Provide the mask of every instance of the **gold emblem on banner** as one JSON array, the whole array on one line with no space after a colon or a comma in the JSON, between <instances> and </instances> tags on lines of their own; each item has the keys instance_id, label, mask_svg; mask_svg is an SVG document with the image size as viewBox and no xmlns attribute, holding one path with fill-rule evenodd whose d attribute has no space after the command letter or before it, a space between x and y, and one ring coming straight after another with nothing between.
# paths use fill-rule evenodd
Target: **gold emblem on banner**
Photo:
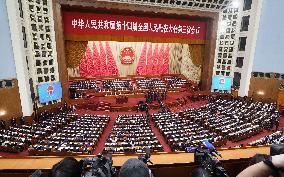
<instances>
[{"instance_id":1,"label":"gold emblem on banner","mask_svg":"<svg viewBox=\"0 0 284 177\"><path fill-rule=\"evenodd\" d=\"M120 58L121 64L132 64L134 62L135 58L135 52L133 48L131 47L127 47L123 48L120 52Z\"/></svg>"}]
</instances>

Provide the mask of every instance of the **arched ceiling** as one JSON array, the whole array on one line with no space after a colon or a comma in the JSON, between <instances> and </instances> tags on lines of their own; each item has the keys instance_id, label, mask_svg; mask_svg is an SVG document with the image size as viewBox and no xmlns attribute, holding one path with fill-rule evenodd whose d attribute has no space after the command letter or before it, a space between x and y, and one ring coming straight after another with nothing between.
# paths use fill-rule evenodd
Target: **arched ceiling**
<instances>
[{"instance_id":1,"label":"arched ceiling","mask_svg":"<svg viewBox=\"0 0 284 177\"><path fill-rule=\"evenodd\" d=\"M231 4L233 0L97 0L99 1L116 2L121 3L147 5L151 6L164 7L178 8L187 9L197 10L208 11L216 11L214 12L222 11L226 8Z\"/></svg>"}]
</instances>

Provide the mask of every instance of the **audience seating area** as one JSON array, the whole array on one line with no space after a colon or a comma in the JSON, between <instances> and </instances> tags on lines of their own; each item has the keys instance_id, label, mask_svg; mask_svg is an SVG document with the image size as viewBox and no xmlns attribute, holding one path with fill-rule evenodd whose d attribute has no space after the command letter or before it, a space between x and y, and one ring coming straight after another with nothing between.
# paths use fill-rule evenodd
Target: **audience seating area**
<instances>
[{"instance_id":1,"label":"audience seating area","mask_svg":"<svg viewBox=\"0 0 284 177\"><path fill-rule=\"evenodd\" d=\"M155 125L161 132L165 137L167 140L173 151L183 151L188 147L195 147L200 146L200 141L204 139L207 139L214 143L221 142L223 139L223 137L214 132L211 132L207 129L197 124L190 116L186 110L183 114L167 113L153 114L153 119L155 123Z\"/></svg>"},{"instance_id":2,"label":"audience seating area","mask_svg":"<svg viewBox=\"0 0 284 177\"><path fill-rule=\"evenodd\" d=\"M144 152L145 148L148 147L153 151L163 151L162 145L158 141L150 127L149 122L145 116L141 115L119 115L116 120L115 124L111 132L105 145L104 151L116 153L133 152Z\"/></svg>"},{"instance_id":3,"label":"audience seating area","mask_svg":"<svg viewBox=\"0 0 284 177\"><path fill-rule=\"evenodd\" d=\"M227 140L235 142L246 139L263 131L263 129L271 129L279 120L279 114L275 110L275 105L266 103L246 101L247 100L231 98L227 100L216 97L207 97L210 101L207 105L194 109L190 109L181 111L177 114L172 113L156 114L153 115L153 119L157 128L158 128L165 137L170 145L173 151L183 150L187 147L193 146L197 146L200 141L198 140L208 139L215 143L218 146L225 144Z\"/></svg>"},{"instance_id":4,"label":"audience seating area","mask_svg":"<svg viewBox=\"0 0 284 177\"><path fill-rule=\"evenodd\" d=\"M247 101L240 99L234 99L228 100L217 98L211 98L210 103L207 105L200 108L197 112L195 118L196 120L201 122L201 124L213 131L217 132L226 137L226 139L236 142L241 140L246 139L261 132L266 127L268 122L270 127L276 122L275 111L275 105L271 104L256 102ZM279 120L279 114L277 118Z\"/></svg>"},{"instance_id":5,"label":"audience seating area","mask_svg":"<svg viewBox=\"0 0 284 177\"><path fill-rule=\"evenodd\" d=\"M29 155L57 155L90 154L95 150L97 143L107 127L107 134L104 135L105 141L104 151L116 153L143 152L147 146L154 152L163 151L163 147L159 141L162 135L172 150L173 151L183 151L187 148L196 146L200 146L200 140L207 139L218 147L225 145L227 141L237 142L241 140L247 139L266 130L271 131L275 124L278 129L280 116L276 109L275 104L271 103L254 102L250 99L245 98L223 97L211 95L195 95L181 98L178 103L184 107L177 113L169 112L163 112L146 116L140 115L117 115L113 128L109 127L110 116L104 115L85 115L79 116L73 112L76 110L66 104L59 109L59 113L55 114L44 111L37 120L30 124L26 123L18 125L15 121L8 129L0 128L0 151L9 152L20 152L29 149ZM270 135L250 143L251 146L264 145L283 141L284 137L283 131L278 131ZM187 102L191 102L208 99L208 104L197 108L186 108ZM103 107L110 107L102 103ZM163 145L166 143L162 140ZM157 130L160 131L157 135Z\"/></svg>"},{"instance_id":6,"label":"audience seating area","mask_svg":"<svg viewBox=\"0 0 284 177\"><path fill-rule=\"evenodd\" d=\"M101 135L109 121L109 116L91 115L84 115L71 122L66 126L60 130L53 133L49 136L35 144L29 149L29 153L33 155L38 155L45 154L49 152L63 152L78 153L91 154L93 150Z\"/></svg>"},{"instance_id":7,"label":"audience seating area","mask_svg":"<svg viewBox=\"0 0 284 177\"><path fill-rule=\"evenodd\" d=\"M28 146L32 144L54 132L65 125L76 117L76 115L72 114L64 113L60 113L55 115L44 116L39 122L31 124L32 125L24 125L12 127L13 126L9 127L10 128L6 130L4 129L0 130L0 141L1 145L0 147L1 151L10 152L20 152L28 148Z\"/></svg>"},{"instance_id":8,"label":"audience seating area","mask_svg":"<svg viewBox=\"0 0 284 177\"><path fill-rule=\"evenodd\" d=\"M266 145L270 145L276 143L276 144L281 143L283 143L284 141L284 131L282 128L282 130L274 132L273 133L269 135L254 141L250 142L249 145L252 146Z\"/></svg>"}]
</instances>

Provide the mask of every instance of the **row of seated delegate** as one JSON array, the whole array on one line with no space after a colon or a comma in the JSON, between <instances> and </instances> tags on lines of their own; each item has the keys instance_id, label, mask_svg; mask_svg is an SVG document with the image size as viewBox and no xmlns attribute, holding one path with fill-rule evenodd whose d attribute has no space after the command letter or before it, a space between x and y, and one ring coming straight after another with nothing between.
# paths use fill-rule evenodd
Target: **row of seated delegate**
<instances>
[{"instance_id":1,"label":"row of seated delegate","mask_svg":"<svg viewBox=\"0 0 284 177\"><path fill-rule=\"evenodd\" d=\"M60 113L55 115L50 115L42 119L38 122L34 122L34 123L30 125L26 124L14 127L10 126L8 130L4 129L0 130L0 143L1 151L14 152L20 152L28 148L28 146L32 144L54 132L65 125L76 117L78 115L72 114L64 113Z\"/></svg>"},{"instance_id":2,"label":"row of seated delegate","mask_svg":"<svg viewBox=\"0 0 284 177\"><path fill-rule=\"evenodd\" d=\"M127 80L103 80L102 83L102 87L105 89L120 89L125 88L129 90L132 90L133 89L133 85L132 85L131 81Z\"/></svg>"},{"instance_id":3,"label":"row of seated delegate","mask_svg":"<svg viewBox=\"0 0 284 177\"><path fill-rule=\"evenodd\" d=\"M160 144L158 140L155 136L151 129L147 118L142 115L119 115L116 120L115 124L112 130L105 145L104 151L116 153L133 152L143 152L145 148L149 147L153 151L163 151L162 145Z\"/></svg>"},{"instance_id":4,"label":"row of seated delegate","mask_svg":"<svg viewBox=\"0 0 284 177\"><path fill-rule=\"evenodd\" d=\"M70 84L69 88L72 89L96 89L98 88L97 83L97 81L95 80L77 80L79 81L75 81Z\"/></svg>"},{"instance_id":5,"label":"row of seated delegate","mask_svg":"<svg viewBox=\"0 0 284 177\"><path fill-rule=\"evenodd\" d=\"M77 89L81 90L86 89L95 89L99 91L103 91L103 89L123 89L132 90L133 88L133 84L131 80L125 80L115 79L109 80L105 79L107 80L76 80L71 82L69 88L72 89ZM189 83L187 80L177 76L166 76L164 79L155 77L151 78L136 79L135 81L136 81L138 88L140 88L149 89L150 87L165 88L167 87L172 88L182 87L188 84Z\"/></svg>"},{"instance_id":6,"label":"row of seated delegate","mask_svg":"<svg viewBox=\"0 0 284 177\"><path fill-rule=\"evenodd\" d=\"M269 135L254 141L250 142L248 145L252 146L267 145L283 143L284 141L284 131L283 129L278 131L272 133L272 134Z\"/></svg>"},{"instance_id":7,"label":"row of seated delegate","mask_svg":"<svg viewBox=\"0 0 284 177\"><path fill-rule=\"evenodd\" d=\"M137 79L136 81L138 88L147 89L155 88L156 89L165 89L167 87L165 82L159 78L146 78L144 79Z\"/></svg>"},{"instance_id":8,"label":"row of seated delegate","mask_svg":"<svg viewBox=\"0 0 284 177\"><path fill-rule=\"evenodd\" d=\"M191 119L189 119L186 117L181 116L178 114L167 112L169 113L163 113L155 114L153 115L153 119L155 123L155 125L161 132L165 137L167 139L168 143L173 151L184 151L186 148L191 147L195 147L200 146L200 141L206 139L207 139L212 142L219 142L223 140L223 137L214 132L211 132L207 129L201 126L196 123Z\"/></svg>"},{"instance_id":9,"label":"row of seated delegate","mask_svg":"<svg viewBox=\"0 0 284 177\"><path fill-rule=\"evenodd\" d=\"M236 99L230 100L217 99L215 100L211 100L209 104L194 111L194 115L196 120L200 121L203 125L217 132L222 133L222 135L226 135L226 138L232 141L239 141L248 138L253 135L257 134L265 128L273 126L279 119L279 114L275 110L275 105L271 104L256 102L254 103Z\"/></svg>"},{"instance_id":10,"label":"row of seated delegate","mask_svg":"<svg viewBox=\"0 0 284 177\"><path fill-rule=\"evenodd\" d=\"M174 76L166 76L164 79L155 77L151 78L146 78L133 80L125 80L115 79L107 80L109 79L101 80L76 80L71 82L69 87L70 97L73 99L91 97L93 96L93 94L88 94L88 90L90 90L89 93L93 93L95 92L100 93L104 93L109 96L112 95L136 94L143 93L149 89L162 90L179 88L184 87L188 85L188 81L180 77Z\"/></svg>"},{"instance_id":11,"label":"row of seated delegate","mask_svg":"<svg viewBox=\"0 0 284 177\"><path fill-rule=\"evenodd\" d=\"M240 99L225 100L227 99L209 97L208 99L210 100L208 104L199 108L182 110L177 114L172 113L154 114L153 117L155 124L166 138L168 142L171 146L173 151L179 150L183 150L187 147L194 146L198 146L199 140L208 139L214 143L220 145L224 144L228 140L236 142L250 137L261 132L264 129L271 129L275 124L279 124L280 115L275 110L275 105L266 103L245 101Z\"/></svg>"},{"instance_id":12,"label":"row of seated delegate","mask_svg":"<svg viewBox=\"0 0 284 177\"><path fill-rule=\"evenodd\" d=\"M29 151L35 154L32 155L36 155L36 153L42 154L50 152L63 152L78 153L91 154L95 146L109 121L109 116L101 115L103 116L97 115L83 115L70 123L62 129L55 132L46 138L31 146Z\"/></svg>"},{"instance_id":13,"label":"row of seated delegate","mask_svg":"<svg viewBox=\"0 0 284 177\"><path fill-rule=\"evenodd\" d=\"M170 77L166 77L165 79L168 83L168 87L171 88L177 88L184 87L188 84L190 83L185 79L179 78L181 77L172 76Z\"/></svg>"}]
</instances>

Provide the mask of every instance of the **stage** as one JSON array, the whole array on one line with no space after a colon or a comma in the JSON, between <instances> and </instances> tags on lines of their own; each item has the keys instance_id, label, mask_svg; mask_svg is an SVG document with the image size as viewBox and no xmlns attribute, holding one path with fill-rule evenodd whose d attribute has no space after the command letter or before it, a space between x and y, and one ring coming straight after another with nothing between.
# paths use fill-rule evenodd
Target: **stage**
<instances>
[{"instance_id":1,"label":"stage","mask_svg":"<svg viewBox=\"0 0 284 177\"><path fill-rule=\"evenodd\" d=\"M145 103L145 94L140 94L136 95L132 94L134 95L122 95L128 97L128 101L129 102L120 104L116 102L116 97L119 97L117 96L102 96L83 99L74 99L70 100L70 104L75 105L76 108L81 109L87 109L96 111L100 111L104 110L117 112L118 111L122 112L127 111L136 111L137 109L137 105L139 101L144 101ZM192 92L184 90L185 91L177 92L169 92L168 91L166 100L162 100L164 101L162 102L170 108L171 107L179 106L178 102L177 104L178 99L185 98L188 96L192 96L194 94L202 94L206 95L210 93L211 92L206 91L196 92ZM154 103L149 104L150 109L155 110L159 108L159 105L157 101L152 102Z\"/></svg>"}]
</instances>

